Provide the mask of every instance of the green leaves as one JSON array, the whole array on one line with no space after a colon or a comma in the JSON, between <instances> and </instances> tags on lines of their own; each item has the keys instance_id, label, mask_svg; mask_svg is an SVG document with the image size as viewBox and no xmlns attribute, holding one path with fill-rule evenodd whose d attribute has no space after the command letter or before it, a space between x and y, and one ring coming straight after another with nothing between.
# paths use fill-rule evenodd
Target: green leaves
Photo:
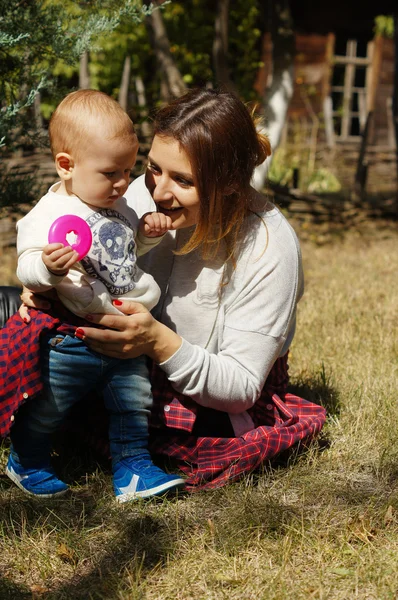
<instances>
[{"instance_id":1,"label":"green leaves","mask_svg":"<svg viewBox=\"0 0 398 600\"><path fill-rule=\"evenodd\" d=\"M143 7L141 0L126 0L122 3L115 0L104 2L98 0L77 2L73 0L39 0L32 2L22 0L16 3L9 0L0 0L0 144L6 144L11 149L18 135L32 133L32 119L27 109L32 106L37 92L54 89L54 72L61 62L77 70L80 56L86 51L92 48L99 37L108 35L123 23L139 23L146 14L151 11L151 7Z\"/></svg>"}]
</instances>

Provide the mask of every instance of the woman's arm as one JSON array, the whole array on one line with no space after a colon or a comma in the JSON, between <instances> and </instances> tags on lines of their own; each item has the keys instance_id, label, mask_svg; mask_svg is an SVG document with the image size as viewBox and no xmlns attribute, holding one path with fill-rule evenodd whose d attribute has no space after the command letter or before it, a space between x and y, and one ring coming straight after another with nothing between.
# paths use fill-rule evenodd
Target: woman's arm
<instances>
[{"instance_id":1,"label":"woman's arm","mask_svg":"<svg viewBox=\"0 0 398 600\"><path fill-rule=\"evenodd\" d=\"M278 339L255 332L243 335L241 331L234 329L226 331L223 345L218 354L211 354L208 350L189 343L153 317L142 305L125 300L118 308L128 316L88 315L89 320L108 328L102 329L85 327L79 328L77 335L82 339L95 351L116 358L133 358L142 354L150 356L165 371L176 390L190 397L199 404L232 413L240 413L254 405L263 386L265 379L283 344L283 339Z\"/></svg>"},{"instance_id":2,"label":"woman's arm","mask_svg":"<svg viewBox=\"0 0 398 600\"><path fill-rule=\"evenodd\" d=\"M158 364L168 360L181 346L182 340L180 336L155 319L151 314L142 304L131 301L125 301L115 300L114 305L127 316L105 315L87 315L86 319L107 328L106 329L88 328L80 328L84 340L93 350L112 357L121 359L132 358L145 354Z\"/></svg>"}]
</instances>

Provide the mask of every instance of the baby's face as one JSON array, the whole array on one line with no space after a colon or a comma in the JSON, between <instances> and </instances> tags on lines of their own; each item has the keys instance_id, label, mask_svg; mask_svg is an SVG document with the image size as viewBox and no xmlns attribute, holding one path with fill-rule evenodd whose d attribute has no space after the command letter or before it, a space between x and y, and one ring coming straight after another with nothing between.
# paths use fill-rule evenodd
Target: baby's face
<instances>
[{"instance_id":1,"label":"baby's face","mask_svg":"<svg viewBox=\"0 0 398 600\"><path fill-rule=\"evenodd\" d=\"M70 192L86 203L97 208L110 208L116 200L125 194L130 181L130 173L135 164L139 145L137 138L120 140L116 139L108 140L94 135L88 150L85 156L74 164L70 185Z\"/></svg>"}]
</instances>

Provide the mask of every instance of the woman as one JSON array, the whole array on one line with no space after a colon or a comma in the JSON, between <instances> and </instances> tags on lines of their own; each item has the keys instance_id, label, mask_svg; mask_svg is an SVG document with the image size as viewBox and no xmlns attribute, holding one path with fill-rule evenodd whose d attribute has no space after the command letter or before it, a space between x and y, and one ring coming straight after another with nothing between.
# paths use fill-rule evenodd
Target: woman
<instances>
[{"instance_id":1,"label":"woman","mask_svg":"<svg viewBox=\"0 0 398 600\"><path fill-rule=\"evenodd\" d=\"M126 196L138 213L153 210L152 198L158 210L171 217L174 226L160 245L141 259L141 268L154 276L162 291L161 299L152 315L138 303L114 301L125 316L87 315L86 320L102 327L79 326L75 333L93 349L113 357L126 358L145 354L153 360L152 382L154 398L152 421L152 451L175 458L188 477L187 486L192 489L217 487L242 475L296 442L319 431L325 420L325 409L287 393L287 354L295 332L296 307L304 289L299 244L293 231L280 211L250 185L254 169L270 154L269 141L257 133L250 115L240 100L230 93L204 89L191 91L158 112L154 125L154 140L149 154L146 174L131 184ZM24 302L33 303L29 294L23 294Z\"/></svg>"}]
</instances>

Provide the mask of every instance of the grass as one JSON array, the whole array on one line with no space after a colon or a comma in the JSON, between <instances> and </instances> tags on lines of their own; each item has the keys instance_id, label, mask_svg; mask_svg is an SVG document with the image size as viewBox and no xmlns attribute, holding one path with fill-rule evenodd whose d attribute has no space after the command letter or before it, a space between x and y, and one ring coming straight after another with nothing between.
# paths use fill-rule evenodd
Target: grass
<instances>
[{"instance_id":1,"label":"grass","mask_svg":"<svg viewBox=\"0 0 398 600\"><path fill-rule=\"evenodd\" d=\"M81 456L80 449L59 463L74 490L67 500L41 502L23 495L5 476L0 476L0 598L153 600L240 599L291 600L397 599L398 593L398 411L397 399L398 365L397 323L398 319L398 231L397 224L363 223L360 228L331 232L307 223L298 224L306 275L306 293L299 307L298 330L291 352L291 385L304 396L326 405L329 417L320 438L306 449L295 449L259 472L221 489L165 501L141 502L120 506L114 502L109 467ZM3 472L7 454L7 440L0 451L0 467Z\"/></svg>"}]
</instances>

